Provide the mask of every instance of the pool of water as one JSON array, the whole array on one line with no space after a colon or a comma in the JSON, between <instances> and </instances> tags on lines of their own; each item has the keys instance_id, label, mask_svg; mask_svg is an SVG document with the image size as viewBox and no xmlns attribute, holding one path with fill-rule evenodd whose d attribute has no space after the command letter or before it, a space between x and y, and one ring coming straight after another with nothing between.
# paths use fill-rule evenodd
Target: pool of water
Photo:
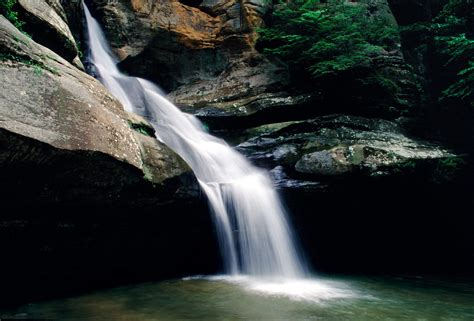
<instances>
[{"instance_id":1,"label":"pool of water","mask_svg":"<svg viewBox=\"0 0 474 321\"><path fill-rule=\"evenodd\" d=\"M7 318L69 320L261 320L430 320L474 320L474 282L451 282L418 278L405 279L401 278L323 277L300 281L286 281L256 280L245 277L228 277L224 276L204 277L197 276L180 279L122 287L70 298L25 305L13 311L0 311L0 317Z\"/></svg>"}]
</instances>

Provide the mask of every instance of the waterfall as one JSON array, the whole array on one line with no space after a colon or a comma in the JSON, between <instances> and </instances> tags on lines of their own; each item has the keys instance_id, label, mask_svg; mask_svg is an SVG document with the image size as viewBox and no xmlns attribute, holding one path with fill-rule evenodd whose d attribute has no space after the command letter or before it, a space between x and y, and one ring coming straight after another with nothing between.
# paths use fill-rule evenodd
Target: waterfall
<instances>
[{"instance_id":1,"label":"waterfall","mask_svg":"<svg viewBox=\"0 0 474 321\"><path fill-rule=\"evenodd\" d=\"M105 37L98 23L92 16L86 5L83 3L86 17L90 52L90 62L94 65L98 78L123 105L127 110L141 115L148 119L156 131L158 139L171 148L187 162L194 172L202 189L208 198L218 235L218 239L226 273L234 275L241 274L259 277L294 279L306 277L307 272L296 247L285 211L267 172L253 166L241 155L230 147L222 140L207 133L198 119L191 115L183 113L162 95L161 91L152 83L143 79L127 76L121 73L116 66L116 61L108 45Z\"/></svg>"}]
</instances>

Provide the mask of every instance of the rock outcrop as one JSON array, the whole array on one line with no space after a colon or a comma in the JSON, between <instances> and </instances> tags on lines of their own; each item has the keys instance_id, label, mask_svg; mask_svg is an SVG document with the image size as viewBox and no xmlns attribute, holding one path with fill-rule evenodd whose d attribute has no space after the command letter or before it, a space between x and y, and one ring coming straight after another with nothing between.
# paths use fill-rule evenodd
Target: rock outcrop
<instances>
[{"instance_id":1,"label":"rock outcrop","mask_svg":"<svg viewBox=\"0 0 474 321\"><path fill-rule=\"evenodd\" d=\"M62 57L80 68L83 68L79 57L79 53L77 44L68 25L67 15L59 0L39 0L35 1L25 0L19 0L18 3L20 17L25 23L24 27L26 32L31 35L35 41L52 50Z\"/></svg>"},{"instance_id":2,"label":"rock outcrop","mask_svg":"<svg viewBox=\"0 0 474 321\"><path fill-rule=\"evenodd\" d=\"M90 5L104 27L110 43L121 60L120 67L131 74L152 80L170 92L169 98L184 110L200 116L216 118L214 123L225 122L223 127L232 122L231 117L249 116L249 127L257 124L254 114L265 108L279 112L290 104L301 105L301 97L294 97L305 93L296 93L290 88L287 67L280 62L261 55L255 48L257 36L256 28L264 26L266 18L271 14L273 4L268 1L179 1L121 0L113 2L90 0ZM401 114L411 113L418 100L417 84L410 68L406 63L400 50L390 51L373 58L373 68L399 88L397 93L392 97L374 94L380 91L375 83L375 88L359 88L349 82L346 94L334 93L322 95L329 98L310 100L312 104L329 105L333 112L347 112L340 106L355 105L353 109L360 110L359 114L388 118L395 118ZM376 17L396 26L396 21L386 0L365 0L360 2L367 6L370 17ZM298 118L288 113L278 121ZM314 116L328 113L324 110L309 116ZM316 88L310 95L321 95ZM304 119L309 115L305 112L298 119ZM361 97L365 98L364 102L360 101Z\"/></svg>"},{"instance_id":3,"label":"rock outcrop","mask_svg":"<svg viewBox=\"0 0 474 321\"><path fill-rule=\"evenodd\" d=\"M125 112L121 105L98 81L79 70L50 50L38 44L20 32L4 18L0 16L0 73L2 77L0 100L0 125L3 131L3 143L12 148L2 148L2 168L23 163L31 167L35 166L39 172L50 161L56 164L59 156L74 162L74 153L85 163L90 155L89 165L85 166L83 173L77 168L77 179L83 178L85 182L93 184L94 177L88 177L88 166L93 167L94 160L101 159L112 167L116 166L118 171L124 170L134 174L129 176L131 184L139 183L143 175L156 185L189 172L189 168L178 156L155 139L151 139L133 129L133 124L141 122ZM118 180L120 188L115 188L118 198L121 189L126 189L127 179L115 177L110 173L111 177L103 177L103 183L112 187ZM64 180L53 181L57 189L58 195L68 196L68 190L60 187L61 183L69 184ZM90 190L87 195L94 199L98 199L97 188L83 186L84 191ZM38 149L49 150L45 155L29 151L35 150L34 141L38 144ZM25 137L25 144L17 143L12 145L9 137L14 137L17 142L21 141L21 137ZM65 173L56 173L55 178ZM73 176L67 179L74 180ZM41 193L34 195L40 197ZM83 195L85 202L87 197Z\"/></svg>"},{"instance_id":4,"label":"rock outcrop","mask_svg":"<svg viewBox=\"0 0 474 321\"><path fill-rule=\"evenodd\" d=\"M272 62L255 51L256 33L255 29L263 25L265 16L269 13L272 6L270 1L204 1L200 3L187 1L131 1L121 0L116 2L88 1L96 16L101 20L111 45L121 60L120 67L131 74L152 80L171 93L170 98L180 106L194 110L204 106L214 105L218 109L230 109L234 106L244 107L250 101L260 100L269 95L276 98L288 97L288 93L280 93L288 79L286 67Z\"/></svg>"},{"instance_id":5,"label":"rock outcrop","mask_svg":"<svg viewBox=\"0 0 474 321\"><path fill-rule=\"evenodd\" d=\"M434 175L437 169L444 171L443 164L447 168L462 164L463 160L445 148L441 145L411 138L398 124L390 121L342 115L325 116L310 120L285 123L280 126L268 127L260 134L238 145L237 148L260 165L271 169L281 187L314 187L318 184L308 184L308 181L321 182L331 182L337 177L345 174L348 179L352 176L378 177L404 175L422 167L433 169L430 173ZM297 184L297 180L302 181Z\"/></svg>"}]
</instances>

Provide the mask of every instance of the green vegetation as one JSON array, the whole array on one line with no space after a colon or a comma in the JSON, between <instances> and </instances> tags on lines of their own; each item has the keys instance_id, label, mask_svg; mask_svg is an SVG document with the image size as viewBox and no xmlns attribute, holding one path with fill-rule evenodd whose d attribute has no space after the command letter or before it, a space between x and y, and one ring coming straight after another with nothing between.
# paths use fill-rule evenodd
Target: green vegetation
<instances>
[{"instance_id":1,"label":"green vegetation","mask_svg":"<svg viewBox=\"0 0 474 321\"><path fill-rule=\"evenodd\" d=\"M453 99L462 101L474 106L474 30L473 26L474 20L474 2L462 0L449 0L433 22L432 27L435 37L437 47L447 61L444 66L444 70L450 74L454 74L451 81L447 84L447 88L442 91L440 99L445 100Z\"/></svg>"},{"instance_id":2,"label":"green vegetation","mask_svg":"<svg viewBox=\"0 0 474 321\"><path fill-rule=\"evenodd\" d=\"M439 166L446 169L457 169L466 164L465 160L461 157L457 156L451 156L453 157L449 157L442 159L439 160Z\"/></svg>"},{"instance_id":3,"label":"green vegetation","mask_svg":"<svg viewBox=\"0 0 474 321\"><path fill-rule=\"evenodd\" d=\"M421 51L428 51L433 53L433 66L440 76L432 82L435 83L434 98L444 105L459 105L474 106L474 1L458 0L445 0L441 11L430 21L417 23L402 27L401 30L406 39L415 40L418 44L416 50Z\"/></svg>"},{"instance_id":4,"label":"green vegetation","mask_svg":"<svg viewBox=\"0 0 474 321\"><path fill-rule=\"evenodd\" d=\"M136 131L144 135L151 137L155 137L155 131L150 125L142 123L135 123L129 120L128 122L130 127L131 128Z\"/></svg>"},{"instance_id":5,"label":"green vegetation","mask_svg":"<svg viewBox=\"0 0 474 321\"><path fill-rule=\"evenodd\" d=\"M381 112L390 115L398 110L409 111L409 102L402 94L402 87L413 85L397 78L400 74L390 70L390 66L396 66L400 42L398 28L392 15L381 9L379 5L359 2L355 3L338 0L321 1L317 0L300 0L286 1L280 0L275 9L266 27L259 30L259 41L256 48L273 59L278 59L288 66L292 86L297 90L312 92L328 106L337 106L354 110L370 110L374 113Z\"/></svg>"},{"instance_id":6,"label":"green vegetation","mask_svg":"<svg viewBox=\"0 0 474 321\"><path fill-rule=\"evenodd\" d=\"M23 64L32 67L35 75L39 76L42 75L44 69L54 74L58 74L58 72L55 68L51 67L48 66L41 62L35 61L31 59L16 55L0 53L0 61L11 61Z\"/></svg>"},{"instance_id":7,"label":"green vegetation","mask_svg":"<svg viewBox=\"0 0 474 321\"><path fill-rule=\"evenodd\" d=\"M25 23L19 19L18 14L18 12L14 11L14 6L16 5L17 1L18 0L1 0L0 3L0 13L4 16L18 29L22 31L23 31L23 27Z\"/></svg>"},{"instance_id":8,"label":"green vegetation","mask_svg":"<svg viewBox=\"0 0 474 321\"><path fill-rule=\"evenodd\" d=\"M271 25L267 28L259 30L260 36L260 44L265 54L277 56L287 63L291 70L298 72L305 70L315 79L325 76L335 76L348 72L356 74L359 69L366 69L371 67L373 56L385 50L392 50L398 42L398 30L382 16L370 15L366 5L347 4L338 0L325 3L315 0L296 0L288 3L281 2L276 8Z\"/></svg>"},{"instance_id":9,"label":"green vegetation","mask_svg":"<svg viewBox=\"0 0 474 321\"><path fill-rule=\"evenodd\" d=\"M81 59L81 60L85 57L84 52L83 48L82 50L82 45L80 41L78 39L76 42L76 46L78 54L79 59Z\"/></svg>"},{"instance_id":10,"label":"green vegetation","mask_svg":"<svg viewBox=\"0 0 474 321\"><path fill-rule=\"evenodd\" d=\"M421 96L423 102L437 101L443 106L461 105L474 107L474 27L474 1L458 0L443 0L440 12L430 21L416 23L399 29L387 15L371 6L371 1L354 3L341 0L300 0L286 1L280 0L267 27L259 30L260 37L258 47L264 54L278 58L287 64L294 83L301 83L326 93L336 87L352 88L352 93L345 92L346 96L360 94L356 99L365 100L369 97L378 103L394 98L395 105L403 105L402 83L392 76L376 68L376 60L397 48L400 41L400 30L408 41L416 42L418 47L410 49L412 54L424 52L432 56L433 67L429 69L434 78L428 92L432 100ZM414 83L418 92L422 90L421 84ZM414 65L419 64L415 57Z\"/></svg>"}]
</instances>

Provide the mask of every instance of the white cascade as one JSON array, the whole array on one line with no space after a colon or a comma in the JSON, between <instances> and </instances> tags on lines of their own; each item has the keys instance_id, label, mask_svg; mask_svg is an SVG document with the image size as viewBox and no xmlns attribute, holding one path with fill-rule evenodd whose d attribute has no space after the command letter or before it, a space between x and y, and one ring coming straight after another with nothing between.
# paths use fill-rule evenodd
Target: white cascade
<instances>
[{"instance_id":1,"label":"white cascade","mask_svg":"<svg viewBox=\"0 0 474 321\"><path fill-rule=\"evenodd\" d=\"M297 250L290 226L287 220L286 213L266 171L254 167L241 155L230 147L223 141L207 133L198 119L188 114L183 113L162 95L161 91L152 83L143 79L126 76L119 71L106 39L98 23L91 15L84 3L87 25L91 64L95 66L98 77L116 98L120 100L128 111L132 111L147 118L155 129L159 140L163 142L177 153L190 165L209 201L213 214L226 273L233 275L242 274L258 277L284 279L296 279L306 277L307 271Z\"/></svg>"}]
</instances>

